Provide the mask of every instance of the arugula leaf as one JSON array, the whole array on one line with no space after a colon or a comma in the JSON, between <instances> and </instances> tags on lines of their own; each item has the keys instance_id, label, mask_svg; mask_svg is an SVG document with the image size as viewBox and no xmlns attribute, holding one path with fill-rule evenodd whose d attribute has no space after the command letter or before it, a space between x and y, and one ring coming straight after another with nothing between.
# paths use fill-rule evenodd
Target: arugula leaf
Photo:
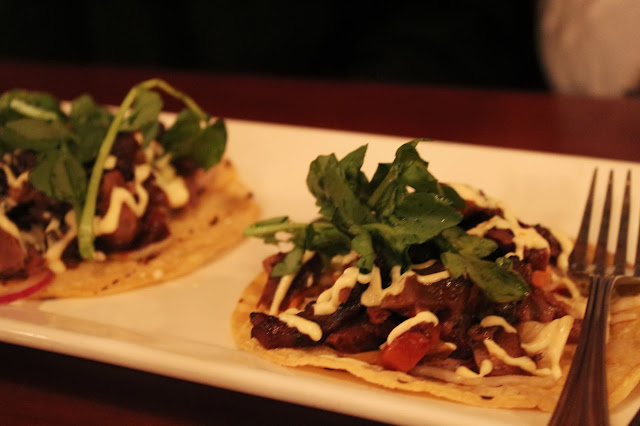
<instances>
[{"instance_id":1,"label":"arugula leaf","mask_svg":"<svg viewBox=\"0 0 640 426\"><path fill-rule=\"evenodd\" d=\"M361 256L356 265L363 271L367 273L372 271L374 264L376 252L375 251L371 234L365 230L362 230L353 232L356 234L352 241L351 248Z\"/></svg>"},{"instance_id":2,"label":"arugula leaf","mask_svg":"<svg viewBox=\"0 0 640 426\"><path fill-rule=\"evenodd\" d=\"M505 268L495 262L491 262L466 255L449 252L444 252L441 257L444 264L454 278L467 274L472 281L479 287L480 287L490 300L500 303L509 302L521 299L528 294L529 288L525 280L517 273L510 269Z\"/></svg>"},{"instance_id":3,"label":"arugula leaf","mask_svg":"<svg viewBox=\"0 0 640 426\"><path fill-rule=\"evenodd\" d=\"M95 103L91 96L87 95L82 95L72 101L69 119L71 126L74 131L73 144L70 149L80 162L85 163L93 160L96 156L113 118L112 114L105 108L100 106Z\"/></svg>"},{"instance_id":4,"label":"arugula leaf","mask_svg":"<svg viewBox=\"0 0 640 426\"><path fill-rule=\"evenodd\" d=\"M160 141L166 152L172 152L177 150L182 143L196 137L200 131L200 119L196 113L188 109L183 109L178 115L173 125L164 132Z\"/></svg>"},{"instance_id":5,"label":"arugula leaf","mask_svg":"<svg viewBox=\"0 0 640 426\"><path fill-rule=\"evenodd\" d=\"M163 102L161 96L156 92L144 88L140 88L128 116L121 124L120 130L130 132L137 131L141 131L143 138L143 148L147 146L157 135L159 128L158 117L163 107Z\"/></svg>"},{"instance_id":6,"label":"arugula leaf","mask_svg":"<svg viewBox=\"0 0 640 426\"><path fill-rule=\"evenodd\" d=\"M473 256L479 258L487 257L497 249L498 245L495 241L490 239L468 234L460 227L453 227L444 230L441 234L435 241L441 247L442 251L453 251L465 255Z\"/></svg>"},{"instance_id":7,"label":"arugula leaf","mask_svg":"<svg viewBox=\"0 0 640 426\"><path fill-rule=\"evenodd\" d=\"M86 173L82 165L77 158L68 152L66 148L59 150L51 150L43 152L39 163L29 174L29 179L33 186L55 200L70 203L74 208L78 216L84 203L86 193L87 183Z\"/></svg>"},{"instance_id":8,"label":"arugula leaf","mask_svg":"<svg viewBox=\"0 0 640 426\"><path fill-rule=\"evenodd\" d=\"M7 122L0 132L0 140L7 149L28 149L40 152L53 149L57 149L63 141L70 139L71 134L67 128L59 121L54 121L50 122L31 118L22 118Z\"/></svg>"},{"instance_id":9,"label":"arugula leaf","mask_svg":"<svg viewBox=\"0 0 640 426\"><path fill-rule=\"evenodd\" d=\"M289 252L288 252L284 259L273 267L271 274L272 277L282 277L282 276L295 273L299 268L302 262L302 259L305 251L303 247L296 247Z\"/></svg>"},{"instance_id":10,"label":"arugula leaf","mask_svg":"<svg viewBox=\"0 0 640 426\"><path fill-rule=\"evenodd\" d=\"M513 271L508 260L489 261L483 259L495 251L497 244L492 240L470 235L457 225L463 219L459 209L464 208L465 202L452 187L440 184L428 169L428 163L421 158L416 148L418 141L412 141L400 146L392 163L380 163L370 182L361 171L366 151L366 144L339 160L334 154L318 156L310 165L306 183L320 209L321 219L308 225L291 223L286 216L259 222L245 229L245 235L262 237L266 242L277 243L276 233L282 231L290 232L295 248L276 268L277 274L294 273L299 269L304 250L315 250L328 257L353 250L361 256L356 265L364 272L370 272L377 262L388 272L395 264L405 269L411 265L410 253L411 249L428 250L440 255L445 266L455 278L465 274L488 295L490 299L499 302L517 300L529 293L528 285L520 275Z\"/></svg>"},{"instance_id":11,"label":"arugula leaf","mask_svg":"<svg viewBox=\"0 0 640 426\"><path fill-rule=\"evenodd\" d=\"M40 92L19 90L11 90L0 95L0 125L4 125L6 122L22 118L32 118L53 121L60 119L63 115L59 107L59 100L52 95Z\"/></svg>"},{"instance_id":12,"label":"arugula leaf","mask_svg":"<svg viewBox=\"0 0 640 426\"><path fill-rule=\"evenodd\" d=\"M367 146L362 146L338 160L334 154L318 156L310 165L306 181L308 189L315 197L322 219L306 230L307 239L296 246L311 250L317 250L329 258L336 253L346 253L352 249L360 254L358 265L362 271L371 271L377 258L387 265L401 265L408 268L410 261L408 253L412 245L419 244L435 237L443 230L456 225L461 221L462 216L454 207L456 193L453 201L448 198L433 176L426 171L427 163L420 158L415 148L417 140L399 147L393 163L380 164L370 182L361 170L364 162ZM274 243L273 235L257 234L258 229L282 230L292 225L280 218L272 222L262 222L248 228L244 235L255 235ZM329 244L317 244L318 239L338 245L333 251ZM418 177L429 180L428 185L418 181ZM414 192L407 191L410 184L415 188Z\"/></svg>"},{"instance_id":13,"label":"arugula leaf","mask_svg":"<svg viewBox=\"0 0 640 426\"><path fill-rule=\"evenodd\" d=\"M307 186L312 195L316 198L316 205L320 207L319 214L327 218L332 218L336 210L330 198L326 197L323 180L328 167L334 167L338 162L334 154L318 156L315 160L311 162L306 180Z\"/></svg>"},{"instance_id":14,"label":"arugula leaf","mask_svg":"<svg viewBox=\"0 0 640 426\"><path fill-rule=\"evenodd\" d=\"M189 155L204 169L207 170L219 162L226 148L227 133L226 126L223 120L216 120L214 123L204 128L195 140L192 150Z\"/></svg>"},{"instance_id":15,"label":"arugula leaf","mask_svg":"<svg viewBox=\"0 0 640 426\"><path fill-rule=\"evenodd\" d=\"M277 239L276 234L283 232L300 235L305 232L308 225L291 222L287 216L282 216L260 221L258 221L244 229L244 236L251 236L261 238L267 243L274 244L281 242L282 241Z\"/></svg>"},{"instance_id":16,"label":"arugula leaf","mask_svg":"<svg viewBox=\"0 0 640 426\"><path fill-rule=\"evenodd\" d=\"M336 255L349 253L351 248L351 243L350 236L339 229L332 223L320 220L309 224L305 230L305 246L310 250L319 252L330 258Z\"/></svg>"},{"instance_id":17,"label":"arugula leaf","mask_svg":"<svg viewBox=\"0 0 640 426\"><path fill-rule=\"evenodd\" d=\"M226 147L227 131L224 121L218 120L202 129L200 125L200 119L192 110L184 110L179 115L174 125L165 132L161 139L161 143L167 152L172 153L174 158L188 157L197 162L200 166L206 170L219 162L223 154Z\"/></svg>"}]
</instances>

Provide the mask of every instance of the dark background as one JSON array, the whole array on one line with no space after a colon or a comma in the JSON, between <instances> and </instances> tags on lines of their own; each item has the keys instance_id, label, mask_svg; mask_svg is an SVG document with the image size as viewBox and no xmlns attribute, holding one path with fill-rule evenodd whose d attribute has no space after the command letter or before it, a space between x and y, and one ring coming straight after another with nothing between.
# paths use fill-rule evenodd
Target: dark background
<instances>
[{"instance_id":1,"label":"dark background","mask_svg":"<svg viewBox=\"0 0 640 426\"><path fill-rule=\"evenodd\" d=\"M99 2L58 2L0 1L0 59L131 66L221 73L419 84L545 91L547 87L537 55L535 39L535 0L434 1L407 2L397 1L185 1L153 2L115 0Z\"/></svg>"}]
</instances>

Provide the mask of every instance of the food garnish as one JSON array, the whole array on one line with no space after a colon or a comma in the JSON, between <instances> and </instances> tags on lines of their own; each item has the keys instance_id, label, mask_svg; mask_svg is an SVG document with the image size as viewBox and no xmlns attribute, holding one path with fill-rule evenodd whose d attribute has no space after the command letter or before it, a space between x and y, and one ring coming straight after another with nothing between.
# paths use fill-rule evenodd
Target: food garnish
<instances>
[{"instance_id":1,"label":"food garnish","mask_svg":"<svg viewBox=\"0 0 640 426\"><path fill-rule=\"evenodd\" d=\"M93 261L105 263L108 259L155 258L171 244L170 239L200 238L172 234L173 223L187 222L178 232L192 232L200 225L195 218L201 198L213 216L230 214L230 208L243 209L254 217L257 211L239 181L229 161L219 166L226 148L227 130L223 119L214 119L189 96L160 79L150 79L133 86L117 109L96 104L90 95L83 95L65 104L48 93L19 90L9 91L0 96L0 253L4 254L0 267L0 278L8 292L26 279L47 269L62 273ZM160 117L163 107L163 94L179 99L185 106L169 127ZM100 283L101 288L129 288L117 283L134 274L124 271L121 277L109 276L110 283ZM238 239L234 235L225 234L226 239L217 243L221 248ZM158 269L148 275L169 276L174 273ZM246 203L234 202L241 194L247 199ZM93 289L89 293L96 294L103 290ZM217 196L221 201L207 201ZM91 276L76 274L91 280Z\"/></svg>"},{"instance_id":2,"label":"food garnish","mask_svg":"<svg viewBox=\"0 0 640 426\"><path fill-rule=\"evenodd\" d=\"M421 393L484 407L553 409L568 369L583 317L585 298L567 272L567 258L572 248L571 240L555 229L524 223L502 202L469 185L438 181L418 152L419 140L400 145L392 162L379 164L371 179L362 172L367 146L362 146L339 160L334 154L318 156L310 165L306 183L319 208L318 218L306 224L282 216L259 221L245 229L245 234L275 245L278 252L263 260L263 270L242 294L230 321L236 345L286 367L309 366L345 371L364 380L388 388ZM624 355L625 348L640 344L638 299L613 301L620 313L611 324L610 358L612 405L622 400L637 385L640 357Z\"/></svg>"}]
</instances>

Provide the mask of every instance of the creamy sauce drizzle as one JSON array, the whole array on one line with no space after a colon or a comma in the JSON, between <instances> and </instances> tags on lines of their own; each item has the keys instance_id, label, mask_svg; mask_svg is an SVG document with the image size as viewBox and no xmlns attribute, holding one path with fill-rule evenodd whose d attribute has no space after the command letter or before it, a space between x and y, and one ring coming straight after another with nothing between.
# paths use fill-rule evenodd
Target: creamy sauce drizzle
<instances>
[{"instance_id":1,"label":"creamy sauce drizzle","mask_svg":"<svg viewBox=\"0 0 640 426\"><path fill-rule=\"evenodd\" d=\"M135 191L138 198L137 201L133 194L123 187L114 187L111 193L110 201L108 209L106 213L102 218L95 217L94 228L95 235L111 234L116 231L123 206L126 204L137 217L141 217L145 212L147 205L149 196L142 184L149 176L151 172L150 166L145 164L136 166L134 172L135 176L134 183Z\"/></svg>"},{"instance_id":2,"label":"creamy sauce drizzle","mask_svg":"<svg viewBox=\"0 0 640 426\"><path fill-rule=\"evenodd\" d=\"M7 183L10 188L20 188L23 184L23 183L28 181L29 172L27 171L22 172L19 176L16 177L9 166L5 164L0 164L0 166L4 171L6 177Z\"/></svg>"},{"instance_id":3,"label":"creamy sauce drizzle","mask_svg":"<svg viewBox=\"0 0 640 426\"><path fill-rule=\"evenodd\" d=\"M549 249L549 244L533 227L527 228L520 226L518 219L512 211L506 207L502 201L486 196L476 189L468 185L455 183L450 185L463 199L472 201L480 207L501 209L505 218L494 216L489 220L478 225L474 228L467 231L468 234L484 237L487 231L493 228L504 229L510 230L514 235L513 241L515 246L515 252L507 255L515 254L521 260L524 256L524 248L537 249Z\"/></svg>"},{"instance_id":4,"label":"creamy sauce drizzle","mask_svg":"<svg viewBox=\"0 0 640 426\"><path fill-rule=\"evenodd\" d=\"M521 332L521 346L527 353L531 355L539 353L543 353L543 357L539 362L540 366L546 367L531 373L540 375L547 370L555 379L561 377L561 369L559 363L568 337L574 322L574 318L567 314L566 316L556 319L546 324L531 322L525 323Z\"/></svg>"},{"instance_id":5,"label":"creamy sauce drizzle","mask_svg":"<svg viewBox=\"0 0 640 426\"><path fill-rule=\"evenodd\" d=\"M320 326L314 322L301 317L297 315L298 311L294 309L290 309L278 315L278 318L290 327L295 328L300 332L310 337L314 341L319 341L322 337L322 331Z\"/></svg>"},{"instance_id":6,"label":"creamy sauce drizzle","mask_svg":"<svg viewBox=\"0 0 640 426\"><path fill-rule=\"evenodd\" d=\"M276 289L269 311L269 315L277 315L279 311L279 308L287 293L298 271L295 272L295 273L283 276L281 278ZM315 253L312 251L306 251L303 256L302 262L303 264L312 258Z\"/></svg>"},{"instance_id":7,"label":"creamy sauce drizzle","mask_svg":"<svg viewBox=\"0 0 640 426\"><path fill-rule=\"evenodd\" d=\"M387 344L391 344L395 339L404 333L408 331L413 327L421 323L432 323L435 325L437 325L439 321L436 315L429 311L422 311L415 316L401 323L392 330L389 334L386 341Z\"/></svg>"},{"instance_id":8,"label":"creamy sauce drizzle","mask_svg":"<svg viewBox=\"0 0 640 426\"><path fill-rule=\"evenodd\" d=\"M69 228L67 232L63 237L49 245L44 255L45 258L49 267L53 272L58 273L64 272L67 268L61 258L64 251L70 242L74 239L77 234L76 220L74 211L71 210L65 214L65 222Z\"/></svg>"},{"instance_id":9,"label":"creamy sauce drizzle","mask_svg":"<svg viewBox=\"0 0 640 426\"><path fill-rule=\"evenodd\" d=\"M561 251L557 258L557 266L561 271L566 272L569 266L569 257L574 245L572 240L569 238L562 232L555 230L549 230L552 234L560 244L561 248Z\"/></svg>"},{"instance_id":10,"label":"creamy sauce drizzle","mask_svg":"<svg viewBox=\"0 0 640 426\"><path fill-rule=\"evenodd\" d=\"M177 174L175 169L170 163L171 156L167 154L156 161L154 165L154 175L158 186L166 195L170 205L173 209L182 207L187 204L190 195L186 184L183 178Z\"/></svg>"},{"instance_id":11,"label":"creamy sauce drizzle","mask_svg":"<svg viewBox=\"0 0 640 426\"><path fill-rule=\"evenodd\" d=\"M182 207L188 203L190 194L184 179L176 173L175 169L170 163L170 155L165 155L156 160L163 152L161 145L154 141L143 151L149 163L136 165L134 171L134 194L122 186L113 188L106 214L102 217L94 216L94 232L96 236L113 233L117 229L123 205L127 205L137 217L143 217L148 204L149 196L142 183L153 175L156 181L156 185L166 194L170 207L175 209ZM60 273L66 269L61 257L68 244L76 237L77 233L74 212L70 211L65 217L69 230L54 241L49 243L44 255L50 268L56 273ZM25 241L44 250L44 246L32 229L28 232L21 232L17 226L5 215L5 206L0 204L0 228L18 240L25 251ZM19 176L15 176L8 164L0 164L0 168L4 171L9 188L19 188L29 180L29 171L22 172ZM59 233L59 222L55 219L51 219L45 230L45 234L51 231ZM104 169L114 169L117 163L117 158L109 154L104 165ZM137 132L134 136L139 144L143 138ZM1 158L5 162L12 158L8 153ZM96 257L96 260L105 259L103 255Z\"/></svg>"},{"instance_id":12,"label":"creamy sauce drizzle","mask_svg":"<svg viewBox=\"0 0 640 426\"><path fill-rule=\"evenodd\" d=\"M332 287L321 293L313 307L315 315L328 315L334 313L340 304L340 293L342 289L353 288L358 281L361 275L364 282L372 276L370 274L366 275L360 274L358 267L353 266L346 269L342 275L338 278Z\"/></svg>"},{"instance_id":13,"label":"creamy sauce drizzle","mask_svg":"<svg viewBox=\"0 0 640 426\"><path fill-rule=\"evenodd\" d=\"M533 227L527 228L521 227L517 222L513 222L498 216L493 216L492 218L467 231L468 234L484 237L487 232L494 228L510 230L514 234L513 241L515 247L515 251L506 255L515 255L520 259L524 259L524 251L525 247L532 249L549 249L549 244Z\"/></svg>"},{"instance_id":14,"label":"creamy sauce drizzle","mask_svg":"<svg viewBox=\"0 0 640 426\"><path fill-rule=\"evenodd\" d=\"M486 317L481 320L480 325L486 328L486 327L499 326L503 328L506 332L511 333L517 333L517 329L507 322L504 318L499 316L492 315Z\"/></svg>"},{"instance_id":15,"label":"creamy sauce drizzle","mask_svg":"<svg viewBox=\"0 0 640 426\"><path fill-rule=\"evenodd\" d=\"M493 369L493 363L488 359L484 359L481 363L479 373L476 373L465 366L461 366L456 369L455 373L459 376L465 378L476 378L483 377L489 374Z\"/></svg>"}]
</instances>

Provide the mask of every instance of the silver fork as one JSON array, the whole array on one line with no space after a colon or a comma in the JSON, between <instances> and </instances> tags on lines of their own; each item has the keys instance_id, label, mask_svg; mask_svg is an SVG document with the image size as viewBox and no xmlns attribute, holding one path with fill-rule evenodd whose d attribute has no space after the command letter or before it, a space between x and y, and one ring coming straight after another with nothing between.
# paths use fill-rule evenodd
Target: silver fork
<instances>
[{"instance_id":1,"label":"silver fork","mask_svg":"<svg viewBox=\"0 0 640 426\"><path fill-rule=\"evenodd\" d=\"M629 225L631 180L630 171L627 172L620 223L612 272L607 272L607 245L611 215L613 179L613 171L609 173L606 197L594 256L591 269L587 267L586 255L597 173L597 168L593 174L589 193L577 239L569 260L569 272L577 276L588 277L590 283L588 301L576 350L566 382L549 425L609 425L608 398L605 365L605 352L609 303L613 286L620 278L631 275L640 277L640 249L637 250L634 270L627 276L627 238ZM640 248L640 234L637 241Z\"/></svg>"}]
</instances>

